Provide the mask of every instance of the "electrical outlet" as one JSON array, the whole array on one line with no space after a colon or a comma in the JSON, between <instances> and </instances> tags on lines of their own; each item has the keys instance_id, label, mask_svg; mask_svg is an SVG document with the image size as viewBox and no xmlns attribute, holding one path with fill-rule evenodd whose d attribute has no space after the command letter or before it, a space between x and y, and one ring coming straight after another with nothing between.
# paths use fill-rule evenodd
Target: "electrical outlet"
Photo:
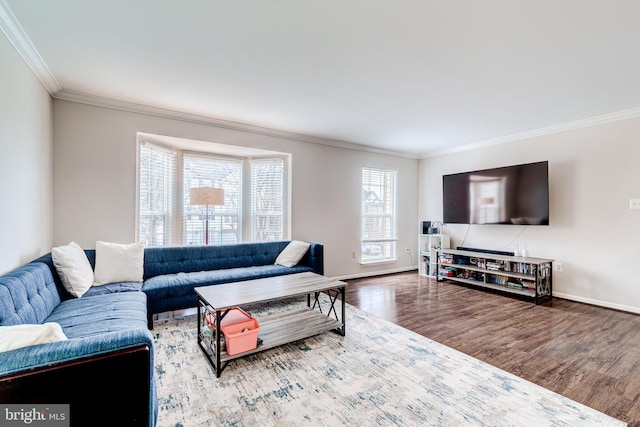
<instances>
[{"instance_id":1,"label":"electrical outlet","mask_svg":"<svg viewBox=\"0 0 640 427\"><path fill-rule=\"evenodd\" d=\"M563 263L561 262L554 262L554 271L557 272L563 272Z\"/></svg>"},{"instance_id":2,"label":"electrical outlet","mask_svg":"<svg viewBox=\"0 0 640 427\"><path fill-rule=\"evenodd\" d=\"M354 250L351 255L352 259L355 259L356 257L356 253Z\"/></svg>"}]
</instances>

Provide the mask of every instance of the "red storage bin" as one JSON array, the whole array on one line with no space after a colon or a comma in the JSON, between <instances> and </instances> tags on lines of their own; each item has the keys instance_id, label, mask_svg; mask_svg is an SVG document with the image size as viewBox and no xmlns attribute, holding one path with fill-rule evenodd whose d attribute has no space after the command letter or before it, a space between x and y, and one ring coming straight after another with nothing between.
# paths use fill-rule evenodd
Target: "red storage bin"
<instances>
[{"instance_id":1,"label":"red storage bin","mask_svg":"<svg viewBox=\"0 0 640 427\"><path fill-rule=\"evenodd\" d=\"M226 325L221 327L223 333L225 337L226 345L226 350L228 355L233 355L255 349L257 346L257 342L259 330L259 323L252 317L250 321Z\"/></svg>"},{"instance_id":2,"label":"red storage bin","mask_svg":"<svg viewBox=\"0 0 640 427\"><path fill-rule=\"evenodd\" d=\"M258 335L260 327L256 319L245 312L240 308L232 308L221 321L221 330L225 338L226 351L228 355L233 355L255 349L257 346ZM211 320L215 319L215 314L212 313Z\"/></svg>"},{"instance_id":3,"label":"red storage bin","mask_svg":"<svg viewBox=\"0 0 640 427\"><path fill-rule=\"evenodd\" d=\"M231 324L235 324L243 322L247 322L253 318L241 308L237 307L236 308L230 309L226 316L221 320L221 326L223 326ZM212 311L207 311L205 318L207 327L212 330L215 330L216 313Z\"/></svg>"}]
</instances>

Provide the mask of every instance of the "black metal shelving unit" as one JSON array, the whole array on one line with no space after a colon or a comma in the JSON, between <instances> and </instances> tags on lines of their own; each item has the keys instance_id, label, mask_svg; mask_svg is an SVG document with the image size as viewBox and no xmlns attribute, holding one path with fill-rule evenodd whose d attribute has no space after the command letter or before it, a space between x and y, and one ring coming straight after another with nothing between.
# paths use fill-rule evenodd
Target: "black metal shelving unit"
<instances>
[{"instance_id":1,"label":"black metal shelving unit","mask_svg":"<svg viewBox=\"0 0 640 427\"><path fill-rule=\"evenodd\" d=\"M488 252L481 252L452 249L437 250L437 281L449 280L471 286L530 299L537 304L552 299L552 266L553 260L549 259L492 254Z\"/></svg>"}]
</instances>

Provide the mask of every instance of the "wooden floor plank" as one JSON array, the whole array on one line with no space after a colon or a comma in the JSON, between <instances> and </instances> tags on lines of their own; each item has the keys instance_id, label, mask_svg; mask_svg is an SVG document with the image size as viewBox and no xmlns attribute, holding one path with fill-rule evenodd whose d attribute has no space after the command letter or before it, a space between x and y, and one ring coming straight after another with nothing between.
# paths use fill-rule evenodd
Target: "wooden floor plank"
<instances>
[{"instance_id":1,"label":"wooden floor plank","mask_svg":"<svg viewBox=\"0 0 640 427\"><path fill-rule=\"evenodd\" d=\"M579 402L627 422L631 426L640 427L640 316L632 314L555 298L550 302L537 306L529 302L462 286L449 282L441 282L409 272L347 281L347 302L361 309L526 379Z\"/></svg>"}]
</instances>

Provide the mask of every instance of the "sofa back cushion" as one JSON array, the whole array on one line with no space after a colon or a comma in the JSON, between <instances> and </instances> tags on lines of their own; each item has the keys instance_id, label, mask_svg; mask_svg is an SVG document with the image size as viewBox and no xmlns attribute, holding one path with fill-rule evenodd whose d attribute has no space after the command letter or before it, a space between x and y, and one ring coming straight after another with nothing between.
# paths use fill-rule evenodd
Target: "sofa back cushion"
<instances>
[{"instance_id":1,"label":"sofa back cushion","mask_svg":"<svg viewBox=\"0 0 640 427\"><path fill-rule=\"evenodd\" d=\"M7 326L23 324L38 324L44 322L61 300L59 292L53 277L51 269L47 264L40 262L32 262L0 277L0 326Z\"/></svg>"},{"instance_id":2,"label":"sofa back cushion","mask_svg":"<svg viewBox=\"0 0 640 427\"><path fill-rule=\"evenodd\" d=\"M241 243L229 245L146 248L144 260L144 276L145 280L149 278L164 274L173 274L181 272L193 272L266 265L274 264L277 257L284 248L288 245L290 241L277 241L273 242ZM322 245L312 243L309 252L301 259L300 264L311 266L317 274L322 274Z\"/></svg>"}]
</instances>

